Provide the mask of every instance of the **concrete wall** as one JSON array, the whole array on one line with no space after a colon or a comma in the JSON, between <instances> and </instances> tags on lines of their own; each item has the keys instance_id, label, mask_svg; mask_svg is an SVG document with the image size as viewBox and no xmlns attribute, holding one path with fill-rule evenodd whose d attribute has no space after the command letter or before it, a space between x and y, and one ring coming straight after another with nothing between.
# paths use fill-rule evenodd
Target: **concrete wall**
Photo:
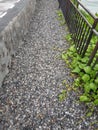
<instances>
[{"instance_id":1,"label":"concrete wall","mask_svg":"<svg viewBox=\"0 0 98 130\"><path fill-rule=\"evenodd\" d=\"M7 74L9 71L9 69L8 69L11 65L11 59L12 55L16 54L15 53L16 47L17 49L20 44L20 42L22 38L27 32L30 22L30 20L34 11L35 11L36 0L28 0L28 1L25 7L21 9L21 11L11 19L9 23L4 28L0 33L0 86L2 86L2 81L3 83L4 78Z\"/></svg>"}]
</instances>

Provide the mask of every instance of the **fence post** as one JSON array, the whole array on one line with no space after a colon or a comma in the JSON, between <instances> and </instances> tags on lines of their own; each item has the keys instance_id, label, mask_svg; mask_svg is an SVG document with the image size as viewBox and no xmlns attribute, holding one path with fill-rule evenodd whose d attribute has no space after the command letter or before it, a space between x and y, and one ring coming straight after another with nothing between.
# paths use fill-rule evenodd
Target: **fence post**
<instances>
[{"instance_id":1,"label":"fence post","mask_svg":"<svg viewBox=\"0 0 98 130\"><path fill-rule=\"evenodd\" d=\"M95 29L97 25L98 21L98 19L95 19L93 25L91 29L90 35L89 36L85 47L82 54L82 57L84 57L84 56L89 44L93 34L93 29Z\"/></svg>"},{"instance_id":2,"label":"fence post","mask_svg":"<svg viewBox=\"0 0 98 130\"><path fill-rule=\"evenodd\" d=\"M89 66L93 60L93 58L94 58L96 53L98 49L98 42L97 42L95 47L93 51L90 56L89 60L87 64Z\"/></svg>"}]
</instances>

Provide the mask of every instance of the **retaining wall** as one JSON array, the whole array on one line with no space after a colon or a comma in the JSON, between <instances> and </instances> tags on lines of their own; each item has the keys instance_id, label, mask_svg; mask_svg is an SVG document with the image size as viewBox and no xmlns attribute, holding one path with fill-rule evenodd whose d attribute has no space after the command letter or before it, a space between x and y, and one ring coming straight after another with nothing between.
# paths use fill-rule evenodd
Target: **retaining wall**
<instances>
[{"instance_id":1,"label":"retaining wall","mask_svg":"<svg viewBox=\"0 0 98 130\"><path fill-rule=\"evenodd\" d=\"M21 0L21 2L16 5L14 9L9 11L7 16L5 16L5 20L1 21L0 26L0 86L2 86L2 81L3 83L4 78L8 73L9 72L9 68L11 65L11 58L13 54L14 56L16 48L20 45L22 37L26 34L29 27L30 21L31 18L33 13L35 10L36 0L25 0L23 1ZM8 16L9 18L6 17ZM22 5L21 4L22 1Z\"/></svg>"}]
</instances>

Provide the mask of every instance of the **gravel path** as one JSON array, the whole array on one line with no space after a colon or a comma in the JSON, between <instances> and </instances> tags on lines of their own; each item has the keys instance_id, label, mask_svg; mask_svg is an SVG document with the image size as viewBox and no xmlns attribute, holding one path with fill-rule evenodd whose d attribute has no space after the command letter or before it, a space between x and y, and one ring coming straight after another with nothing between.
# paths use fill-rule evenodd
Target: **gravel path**
<instances>
[{"instance_id":1,"label":"gravel path","mask_svg":"<svg viewBox=\"0 0 98 130\"><path fill-rule=\"evenodd\" d=\"M28 34L26 35L20 48L18 48L17 53L15 57L12 61L12 67L8 75L5 80L2 88L0 88L0 104L1 102L0 109L0 130L98 130L98 122L96 126L94 122L98 121L98 115L95 112L92 117L88 118L84 118L85 112L85 106L76 102L77 97L74 92L69 92L67 97L62 103L58 99L58 94L66 87L62 85L62 80L66 79L67 83L70 84L72 83L72 79L70 76L70 71L65 65L65 64L59 57L63 49L67 49L68 45L63 38L66 33L64 27L60 26L57 17L56 12L58 8L58 4L56 0L37 0L36 10L31 22L30 28Z\"/></svg>"}]
</instances>

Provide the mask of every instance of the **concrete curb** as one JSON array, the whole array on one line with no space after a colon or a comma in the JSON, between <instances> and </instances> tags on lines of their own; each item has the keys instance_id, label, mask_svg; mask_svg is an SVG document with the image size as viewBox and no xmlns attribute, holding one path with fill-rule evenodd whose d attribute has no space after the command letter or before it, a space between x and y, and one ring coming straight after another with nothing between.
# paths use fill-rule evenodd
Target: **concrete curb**
<instances>
[{"instance_id":1,"label":"concrete curb","mask_svg":"<svg viewBox=\"0 0 98 130\"><path fill-rule=\"evenodd\" d=\"M22 38L27 32L28 28L29 28L30 20L34 11L35 11L36 0L27 0L27 1L24 7L20 9L22 10L18 12L17 15L16 15L11 19L9 23L7 23L7 27L6 25L3 30L0 33L0 86L2 86L2 83L6 75L8 74L9 70L8 68L11 66L11 59L12 55L16 54L15 53L16 47L17 49L20 44L20 42Z\"/></svg>"}]
</instances>

